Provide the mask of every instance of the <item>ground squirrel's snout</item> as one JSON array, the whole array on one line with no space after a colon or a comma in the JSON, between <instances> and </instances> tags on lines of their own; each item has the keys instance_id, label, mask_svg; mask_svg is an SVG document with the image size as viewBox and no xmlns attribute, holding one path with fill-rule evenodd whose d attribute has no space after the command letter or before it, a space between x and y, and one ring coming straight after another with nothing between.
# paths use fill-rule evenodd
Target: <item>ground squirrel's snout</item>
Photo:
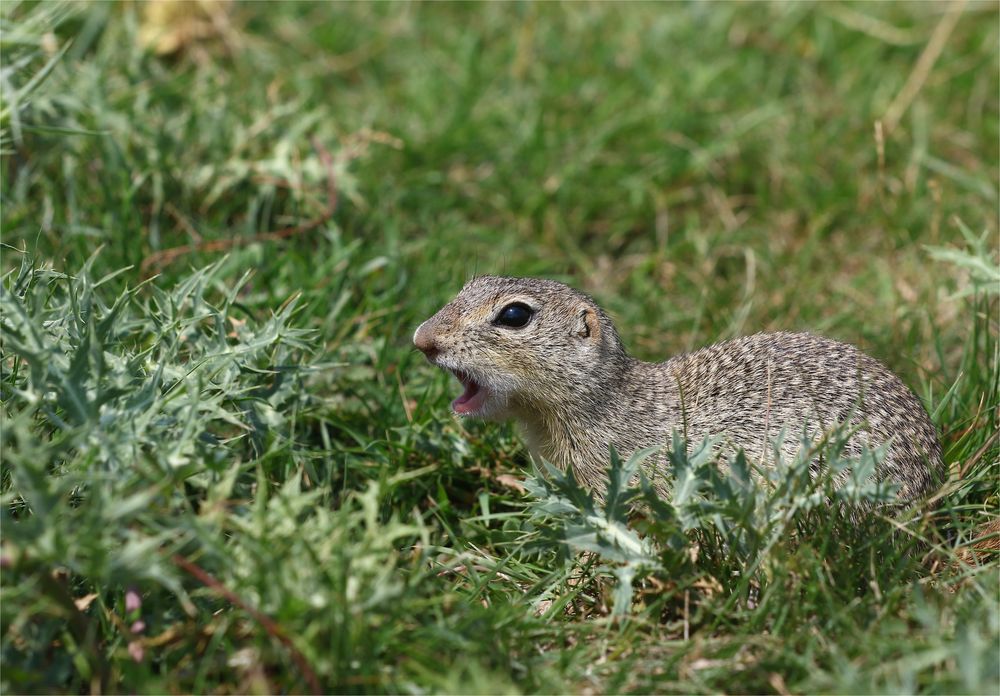
<instances>
[{"instance_id":1,"label":"ground squirrel's snout","mask_svg":"<svg viewBox=\"0 0 1000 696\"><path fill-rule=\"evenodd\" d=\"M460 381L464 392L452 401L452 409L457 415L486 417L492 412L494 392L489 387L475 380L470 373L456 367L452 364L444 364L438 359L442 351L436 339L433 317L420 325L415 332L413 339L414 346L422 351L430 362L451 372Z\"/></svg>"},{"instance_id":2,"label":"ground squirrel's snout","mask_svg":"<svg viewBox=\"0 0 1000 696\"><path fill-rule=\"evenodd\" d=\"M429 360L433 360L437 355L439 351L432 329L428 325L426 321L417 328L413 338L413 343Z\"/></svg>"}]
</instances>

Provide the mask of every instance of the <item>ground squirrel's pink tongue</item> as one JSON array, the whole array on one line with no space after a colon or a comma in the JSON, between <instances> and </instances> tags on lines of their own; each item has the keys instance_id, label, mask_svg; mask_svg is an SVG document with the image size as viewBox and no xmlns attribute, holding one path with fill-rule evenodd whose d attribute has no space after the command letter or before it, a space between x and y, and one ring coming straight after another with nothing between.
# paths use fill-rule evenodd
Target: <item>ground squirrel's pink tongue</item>
<instances>
[{"instance_id":1,"label":"ground squirrel's pink tongue","mask_svg":"<svg viewBox=\"0 0 1000 696\"><path fill-rule=\"evenodd\" d=\"M465 389L463 393L452 402L452 407L455 412L459 414L467 414L472 413L482 406L485 396L485 394L480 385L463 373L457 373L456 375L463 385Z\"/></svg>"}]
</instances>

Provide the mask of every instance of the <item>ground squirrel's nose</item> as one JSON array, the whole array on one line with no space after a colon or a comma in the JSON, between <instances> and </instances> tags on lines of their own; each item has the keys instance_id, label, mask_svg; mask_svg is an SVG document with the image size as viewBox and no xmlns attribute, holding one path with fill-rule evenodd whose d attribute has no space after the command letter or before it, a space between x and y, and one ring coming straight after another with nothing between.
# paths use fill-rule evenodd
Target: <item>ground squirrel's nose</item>
<instances>
[{"instance_id":1,"label":"ground squirrel's nose","mask_svg":"<svg viewBox=\"0 0 1000 696\"><path fill-rule=\"evenodd\" d=\"M432 330L428 326L428 322L424 322L417 329L414 335L413 341L415 346L425 354L428 359L432 359L438 354L438 348L436 344Z\"/></svg>"}]
</instances>

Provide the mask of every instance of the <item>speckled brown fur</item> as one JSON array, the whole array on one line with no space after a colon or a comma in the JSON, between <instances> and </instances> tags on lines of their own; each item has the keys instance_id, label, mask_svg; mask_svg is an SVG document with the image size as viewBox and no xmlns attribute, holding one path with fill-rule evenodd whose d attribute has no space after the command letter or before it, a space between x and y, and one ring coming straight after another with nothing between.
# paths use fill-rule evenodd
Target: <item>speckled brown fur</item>
<instances>
[{"instance_id":1,"label":"speckled brown fur","mask_svg":"<svg viewBox=\"0 0 1000 696\"><path fill-rule=\"evenodd\" d=\"M848 454L857 454L862 446L889 445L877 477L901 485L900 498L907 501L927 494L942 474L941 449L933 425L918 398L885 366L852 346L805 333L769 333L737 338L657 363L641 362L627 355L611 319L589 296L551 280L481 276L469 281L456 298L418 328L414 341L435 365L466 374L490 394L479 416L500 420L511 418L521 425L531 453L562 467L571 464L580 479L600 493L604 490L610 443L625 456L638 449L668 443L674 431L682 432L691 443L710 435L722 436L726 447L742 447L749 459L767 465L773 456L771 443L784 431L783 454L793 456L801 445L803 432L816 436L845 421L858 428L848 443ZM523 302L535 311L530 323L521 329L497 326L493 319L511 302ZM657 458L652 466L662 466L664 458Z\"/></svg>"}]
</instances>

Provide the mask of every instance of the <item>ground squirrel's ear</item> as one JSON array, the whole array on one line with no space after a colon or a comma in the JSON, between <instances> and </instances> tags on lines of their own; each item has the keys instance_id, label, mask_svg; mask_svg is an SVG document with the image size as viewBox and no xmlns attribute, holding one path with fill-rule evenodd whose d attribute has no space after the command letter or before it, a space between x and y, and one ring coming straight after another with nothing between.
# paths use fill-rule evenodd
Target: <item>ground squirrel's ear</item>
<instances>
[{"instance_id":1,"label":"ground squirrel's ear","mask_svg":"<svg viewBox=\"0 0 1000 696\"><path fill-rule=\"evenodd\" d=\"M596 313L592 308L584 306L579 308L577 312L574 332L578 337L585 338L589 337L595 340L600 337L600 324Z\"/></svg>"}]
</instances>

